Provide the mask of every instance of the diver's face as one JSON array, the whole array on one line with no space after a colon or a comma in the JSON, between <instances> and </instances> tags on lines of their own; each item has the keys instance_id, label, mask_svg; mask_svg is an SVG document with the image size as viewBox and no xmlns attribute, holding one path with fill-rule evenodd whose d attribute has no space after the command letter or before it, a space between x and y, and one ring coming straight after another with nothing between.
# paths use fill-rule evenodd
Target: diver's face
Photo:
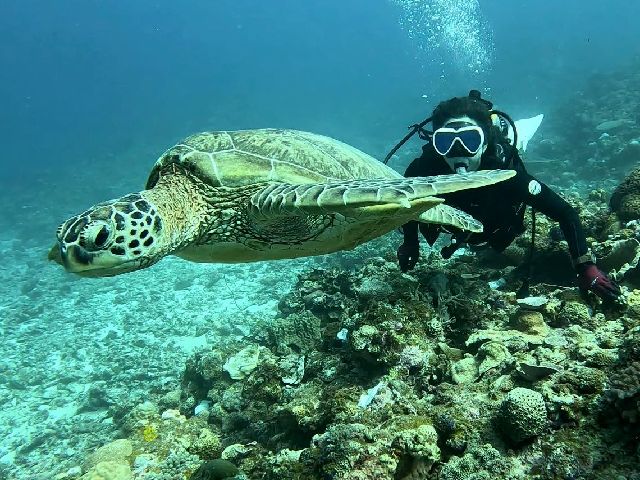
<instances>
[{"instance_id":1,"label":"diver's face","mask_svg":"<svg viewBox=\"0 0 640 480\"><path fill-rule=\"evenodd\" d=\"M487 147L487 143L483 132L480 138L473 141L479 141L480 145L475 153L471 153L462 143L462 137L454 141L449 151L443 157L447 164L454 173L464 173L478 170L481 162L481 158ZM476 121L466 116L449 119L442 128L449 130L454 130L463 129L466 127L475 127L482 132L479 125ZM475 146L470 141L468 146L473 150Z\"/></svg>"}]
</instances>

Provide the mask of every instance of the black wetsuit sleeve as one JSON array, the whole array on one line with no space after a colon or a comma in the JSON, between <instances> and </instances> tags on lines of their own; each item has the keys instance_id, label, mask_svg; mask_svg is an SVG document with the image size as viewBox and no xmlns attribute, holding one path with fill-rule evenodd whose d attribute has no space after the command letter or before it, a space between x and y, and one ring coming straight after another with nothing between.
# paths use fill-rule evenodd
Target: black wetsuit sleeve
<instances>
[{"instance_id":1,"label":"black wetsuit sleeve","mask_svg":"<svg viewBox=\"0 0 640 480\"><path fill-rule=\"evenodd\" d=\"M413 160L407 168L404 175L406 177L431 176L441 174L436 153L430 145L425 145L421 156ZM419 237L418 232L420 231L426 239L429 245L433 245L439 234L439 228L433 224L421 224L416 221L410 221L402 227L404 238L404 243L408 245L414 245L419 243Z\"/></svg>"},{"instance_id":2,"label":"black wetsuit sleeve","mask_svg":"<svg viewBox=\"0 0 640 480\"><path fill-rule=\"evenodd\" d=\"M525 171L520 171L516 176L504 183L509 183L515 197L551 219L558 222L568 244L571 258L575 259L587 253L588 249L584 232L578 215L575 209L549 187L529 174Z\"/></svg>"}]
</instances>

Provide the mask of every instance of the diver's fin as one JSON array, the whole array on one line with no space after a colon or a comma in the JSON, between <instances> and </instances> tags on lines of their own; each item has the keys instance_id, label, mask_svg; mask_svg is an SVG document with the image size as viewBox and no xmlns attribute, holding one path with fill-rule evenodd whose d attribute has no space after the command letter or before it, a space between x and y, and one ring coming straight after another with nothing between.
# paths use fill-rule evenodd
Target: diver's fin
<instances>
[{"instance_id":1,"label":"diver's fin","mask_svg":"<svg viewBox=\"0 0 640 480\"><path fill-rule=\"evenodd\" d=\"M515 125L518 133L518 141L517 150L526 151L529 142L538 129L544 117L544 114L540 114L534 117L515 121ZM513 134L510 129L509 134L510 140L513 141Z\"/></svg>"}]
</instances>

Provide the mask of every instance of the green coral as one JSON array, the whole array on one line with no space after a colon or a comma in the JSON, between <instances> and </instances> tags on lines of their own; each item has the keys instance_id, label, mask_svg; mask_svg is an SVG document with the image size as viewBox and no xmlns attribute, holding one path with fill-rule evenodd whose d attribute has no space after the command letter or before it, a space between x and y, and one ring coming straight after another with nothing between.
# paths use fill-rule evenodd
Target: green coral
<instances>
[{"instance_id":1,"label":"green coral","mask_svg":"<svg viewBox=\"0 0 640 480\"><path fill-rule=\"evenodd\" d=\"M523 472L518 469L511 460L502 457L500 453L489 444L485 444L476 446L470 449L461 457L454 456L443 466L440 472L439 480L517 480L525 478Z\"/></svg>"},{"instance_id":2,"label":"green coral","mask_svg":"<svg viewBox=\"0 0 640 480\"><path fill-rule=\"evenodd\" d=\"M423 424L412 429L402 430L398 432L392 444L393 447L397 449L404 455L408 455L419 460L428 465L432 465L440 459L440 450L437 444L438 436L434 427L429 424Z\"/></svg>"},{"instance_id":3,"label":"green coral","mask_svg":"<svg viewBox=\"0 0 640 480\"><path fill-rule=\"evenodd\" d=\"M189 453L196 454L200 459L207 460L217 458L221 452L221 441L219 435L207 428L203 428L188 448Z\"/></svg>"},{"instance_id":4,"label":"green coral","mask_svg":"<svg viewBox=\"0 0 640 480\"><path fill-rule=\"evenodd\" d=\"M575 301L568 301L563 304L558 313L556 320L557 324L561 326L566 326L577 325L589 328L593 327L591 314L588 307L583 303Z\"/></svg>"},{"instance_id":5,"label":"green coral","mask_svg":"<svg viewBox=\"0 0 640 480\"><path fill-rule=\"evenodd\" d=\"M517 387L509 392L505 397L502 403L498 414L497 421L498 425L507 439L516 445L520 444L542 433L547 425L547 415L546 406L542 395L538 392L527 388Z\"/></svg>"}]
</instances>

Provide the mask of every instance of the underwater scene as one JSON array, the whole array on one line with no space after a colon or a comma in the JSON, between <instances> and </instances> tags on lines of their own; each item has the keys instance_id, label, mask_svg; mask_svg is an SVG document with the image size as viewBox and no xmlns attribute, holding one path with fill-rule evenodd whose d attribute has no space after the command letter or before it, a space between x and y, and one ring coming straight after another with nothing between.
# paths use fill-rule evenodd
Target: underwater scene
<instances>
[{"instance_id":1,"label":"underwater scene","mask_svg":"<svg viewBox=\"0 0 640 480\"><path fill-rule=\"evenodd\" d=\"M136 0L3 0L0 4L0 91L2 95L0 205L0 480L494 480L640 480L640 1L343 0L303 1L285 0Z\"/></svg>"}]
</instances>

